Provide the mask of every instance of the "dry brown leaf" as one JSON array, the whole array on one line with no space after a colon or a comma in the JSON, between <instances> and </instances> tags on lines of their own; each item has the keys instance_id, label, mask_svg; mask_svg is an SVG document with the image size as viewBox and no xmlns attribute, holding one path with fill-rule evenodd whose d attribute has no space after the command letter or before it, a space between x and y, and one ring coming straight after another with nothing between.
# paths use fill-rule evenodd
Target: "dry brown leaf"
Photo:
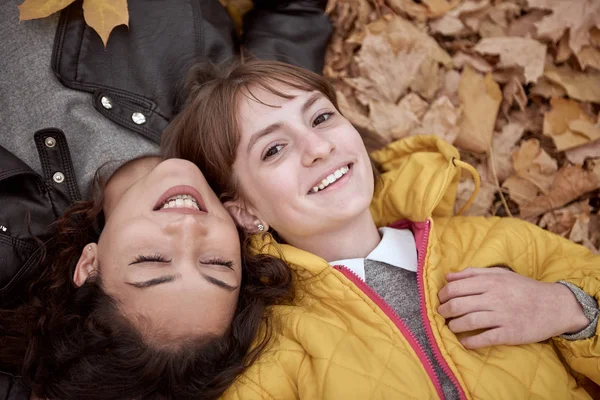
<instances>
[{"instance_id":1,"label":"dry brown leaf","mask_svg":"<svg viewBox=\"0 0 600 400\"><path fill-rule=\"evenodd\" d=\"M476 198L468 209L462 214L468 216L479 216L488 214L494 200L497 188L490 184L482 184ZM470 198L474 190L475 186L472 179L467 179L460 182L458 186L455 207L455 212L459 210Z\"/></svg>"},{"instance_id":2,"label":"dry brown leaf","mask_svg":"<svg viewBox=\"0 0 600 400\"><path fill-rule=\"evenodd\" d=\"M521 83L518 79L513 77L503 88L503 96L502 111L504 115L507 115L509 110L513 104L517 104L520 110L524 111L528 101L527 96L523 87Z\"/></svg>"},{"instance_id":3,"label":"dry brown leaf","mask_svg":"<svg viewBox=\"0 0 600 400\"><path fill-rule=\"evenodd\" d=\"M507 36L520 37L533 37L537 32L537 28L535 27L535 23L541 20L547 13L541 10L533 10L512 21L508 27Z\"/></svg>"},{"instance_id":4,"label":"dry brown leaf","mask_svg":"<svg viewBox=\"0 0 600 400\"><path fill-rule=\"evenodd\" d=\"M381 136L388 142L392 140L399 139L408 136L411 130L419 124L419 118L410 111L402 108L395 104L385 102L371 101L369 105L371 126Z\"/></svg>"},{"instance_id":5,"label":"dry brown leaf","mask_svg":"<svg viewBox=\"0 0 600 400\"><path fill-rule=\"evenodd\" d=\"M450 10L458 5L462 0L421 0L426 5L430 12L429 17L436 17L444 14Z\"/></svg>"},{"instance_id":6,"label":"dry brown leaf","mask_svg":"<svg viewBox=\"0 0 600 400\"><path fill-rule=\"evenodd\" d=\"M546 54L546 46L536 40L524 38L508 37L496 37L494 38L485 38L479 41L473 50L482 54L491 54L500 56L500 61L497 66L502 68L519 66L523 68L526 82L534 82L544 73L544 65Z\"/></svg>"},{"instance_id":7,"label":"dry brown leaf","mask_svg":"<svg viewBox=\"0 0 600 400\"><path fill-rule=\"evenodd\" d=\"M569 96L580 101L587 101L600 103L600 72L590 71L586 73L575 71L567 65L559 67L551 65L547 65L544 74L546 78L564 88Z\"/></svg>"},{"instance_id":8,"label":"dry brown leaf","mask_svg":"<svg viewBox=\"0 0 600 400\"><path fill-rule=\"evenodd\" d=\"M409 93L401 99L398 105L399 108L410 112L414 115L420 120L423 118L429 107L429 104L416 94L414 93Z\"/></svg>"},{"instance_id":9,"label":"dry brown leaf","mask_svg":"<svg viewBox=\"0 0 600 400\"><path fill-rule=\"evenodd\" d=\"M342 114L355 126L361 129L369 131L374 133L374 130L370 123L370 121L368 117L362 113L360 109L354 104L340 91L336 91L336 95L339 109Z\"/></svg>"},{"instance_id":10,"label":"dry brown leaf","mask_svg":"<svg viewBox=\"0 0 600 400\"><path fill-rule=\"evenodd\" d=\"M489 0L479 1L468 0L462 2L459 6L448 12L438 19L430 22L430 26L433 32L440 33L449 36L457 36L469 33L470 29L462 22L461 17L462 15L475 14L479 12L487 10L489 6Z\"/></svg>"},{"instance_id":11,"label":"dry brown leaf","mask_svg":"<svg viewBox=\"0 0 600 400\"><path fill-rule=\"evenodd\" d=\"M550 103L552 107L550 111L544 114L543 133L548 136L552 137L558 151L562 151L584 145L588 143L592 140L600 137L591 138L585 135L594 135L594 131L593 127L594 123L593 119L582 109L579 103L573 100L555 97L551 99ZM571 123L575 123L574 129L570 127ZM591 123L591 128L584 123Z\"/></svg>"},{"instance_id":12,"label":"dry brown leaf","mask_svg":"<svg viewBox=\"0 0 600 400\"><path fill-rule=\"evenodd\" d=\"M240 33L242 29L243 17L245 14L253 8L253 2L250 0L218 0L228 12L235 24L237 32ZM332 0L331 3L336 3Z\"/></svg>"},{"instance_id":13,"label":"dry brown leaf","mask_svg":"<svg viewBox=\"0 0 600 400\"><path fill-rule=\"evenodd\" d=\"M514 172L512 156L514 150L517 142L520 139L524 132L524 128L522 124L515 122L510 122L504 126L501 132L496 132L493 136L492 143L494 165L492 169L491 163L492 157L488 157L488 170L490 171L495 170L499 183L503 182ZM481 178L490 182L494 181L492 176L483 177Z\"/></svg>"},{"instance_id":14,"label":"dry brown leaf","mask_svg":"<svg viewBox=\"0 0 600 400\"><path fill-rule=\"evenodd\" d=\"M462 69L466 65L468 65L475 70L479 72L484 73L492 72L493 68L484 58L479 56L476 54L469 54L461 51L457 51L452 58L453 63L455 68Z\"/></svg>"},{"instance_id":15,"label":"dry brown leaf","mask_svg":"<svg viewBox=\"0 0 600 400\"><path fill-rule=\"evenodd\" d=\"M459 135L455 143L458 147L478 153L484 153L488 152L491 141L497 114L502 98L502 94L498 85L489 73L484 77L477 73L468 66L464 68L459 85L459 96L463 110L463 116Z\"/></svg>"},{"instance_id":16,"label":"dry brown leaf","mask_svg":"<svg viewBox=\"0 0 600 400\"><path fill-rule=\"evenodd\" d=\"M569 45L569 32L567 31L562 37L559 41L556 47L556 53L554 61L556 63L562 63L568 60L573 53L573 52Z\"/></svg>"},{"instance_id":17,"label":"dry brown leaf","mask_svg":"<svg viewBox=\"0 0 600 400\"><path fill-rule=\"evenodd\" d=\"M591 210L587 201L577 202L566 207L551 211L543 215L538 224L539 226L559 235L565 237L567 237L571 231L577 219L577 216L582 213L587 213L588 217Z\"/></svg>"},{"instance_id":18,"label":"dry brown leaf","mask_svg":"<svg viewBox=\"0 0 600 400\"><path fill-rule=\"evenodd\" d=\"M87 24L97 32L106 46L111 32L116 26L123 25L128 26L129 16L127 4L127 0L106 0L102 1L96 0L84 0L83 7L84 17Z\"/></svg>"},{"instance_id":19,"label":"dry brown leaf","mask_svg":"<svg viewBox=\"0 0 600 400\"><path fill-rule=\"evenodd\" d=\"M573 52L578 53L584 45L590 45L590 31L592 27L600 27L600 2L596 0L527 0L530 7L548 10L552 10L552 13L536 24L538 36L542 38L548 38L554 42L558 41L568 28L570 34L569 45Z\"/></svg>"},{"instance_id":20,"label":"dry brown leaf","mask_svg":"<svg viewBox=\"0 0 600 400\"><path fill-rule=\"evenodd\" d=\"M600 70L600 51L598 48L590 46L584 46L581 51L576 54L576 56L580 64L582 69L586 69L587 67L591 67L597 69L595 70Z\"/></svg>"},{"instance_id":21,"label":"dry brown leaf","mask_svg":"<svg viewBox=\"0 0 600 400\"><path fill-rule=\"evenodd\" d=\"M368 99L395 104L406 91L410 87L424 97L429 98L438 90L440 84L438 62L449 66L452 62L450 56L429 36L414 26L411 22L399 17L390 17L381 19L367 26L367 32L356 60L361 75L356 78L348 78L349 82Z\"/></svg>"},{"instance_id":22,"label":"dry brown leaf","mask_svg":"<svg viewBox=\"0 0 600 400\"><path fill-rule=\"evenodd\" d=\"M434 101L423 117L420 126L412 130L411 135L424 134L433 134L442 138L450 143L454 143L459 133L459 125L461 114L461 110L455 107L447 97L441 97Z\"/></svg>"},{"instance_id":23,"label":"dry brown leaf","mask_svg":"<svg viewBox=\"0 0 600 400\"><path fill-rule=\"evenodd\" d=\"M600 140L596 140L585 145L572 149L565 151L565 155L568 160L572 163L580 165L583 165L584 161L589 158L594 158L600 156Z\"/></svg>"},{"instance_id":24,"label":"dry brown leaf","mask_svg":"<svg viewBox=\"0 0 600 400\"><path fill-rule=\"evenodd\" d=\"M407 14L419 20L424 20L441 16L453 8L461 2L461 0L424 0L418 3L411 0L386 0L386 2L392 10L400 14Z\"/></svg>"},{"instance_id":25,"label":"dry brown leaf","mask_svg":"<svg viewBox=\"0 0 600 400\"><path fill-rule=\"evenodd\" d=\"M18 6L20 13L19 17L20 21L44 18L57 12L63 9L75 1L76 0L25 0L22 4Z\"/></svg>"},{"instance_id":26,"label":"dry brown leaf","mask_svg":"<svg viewBox=\"0 0 600 400\"><path fill-rule=\"evenodd\" d=\"M460 106L460 100L458 94L458 90L461 76L459 72L455 70L450 70L445 73L441 93L440 95L446 97L456 106Z\"/></svg>"},{"instance_id":27,"label":"dry brown leaf","mask_svg":"<svg viewBox=\"0 0 600 400\"><path fill-rule=\"evenodd\" d=\"M512 175L503 182L502 187L508 190L511 199L520 206L527 204L533 200L537 196L539 192L539 188L528 180L520 177L516 175Z\"/></svg>"},{"instance_id":28,"label":"dry brown leaf","mask_svg":"<svg viewBox=\"0 0 600 400\"><path fill-rule=\"evenodd\" d=\"M566 91L560 86L553 83L549 80L542 76L534 85L529 91L530 95L537 95L548 99L552 97L562 97L566 95Z\"/></svg>"},{"instance_id":29,"label":"dry brown leaf","mask_svg":"<svg viewBox=\"0 0 600 400\"><path fill-rule=\"evenodd\" d=\"M538 196L530 202L521 206L521 217L526 218L533 218L564 205L578 198L585 193L592 191L600 187L600 182L594 172L585 170L581 167L569 165L566 165L556 173L554 181L549 192Z\"/></svg>"}]
</instances>

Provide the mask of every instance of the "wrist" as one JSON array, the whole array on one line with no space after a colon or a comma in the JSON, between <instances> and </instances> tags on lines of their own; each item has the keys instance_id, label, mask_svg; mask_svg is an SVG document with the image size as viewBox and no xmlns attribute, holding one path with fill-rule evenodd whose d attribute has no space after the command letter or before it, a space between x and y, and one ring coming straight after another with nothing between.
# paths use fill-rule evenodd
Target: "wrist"
<instances>
[{"instance_id":1,"label":"wrist","mask_svg":"<svg viewBox=\"0 0 600 400\"><path fill-rule=\"evenodd\" d=\"M559 306L563 312L559 313L561 322L561 330L558 334L568 334L578 332L585 328L589 325L590 322L584 313L584 310L571 290L564 285L559 283L554 283L555 289L557 292L557 297Z\"/></svg>"}]
</instances>

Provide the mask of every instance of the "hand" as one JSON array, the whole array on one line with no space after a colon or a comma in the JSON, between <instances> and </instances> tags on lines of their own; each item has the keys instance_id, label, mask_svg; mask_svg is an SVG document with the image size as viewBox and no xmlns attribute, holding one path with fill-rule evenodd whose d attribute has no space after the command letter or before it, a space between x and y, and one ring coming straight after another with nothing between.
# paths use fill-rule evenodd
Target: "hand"
<instances>
[{"instance_id":1,"label":"hand","mask_svg":"<svg viewBox=\"0 0 600 400\"><path fill-rule=\"evenodd\" d=\"M503 268L467 268L460 272L446 274L447 284L437 293L441 304L437 311L445 318L450 320L448 326L452 332L456 333L485 330L480 333L459 339L465 348L473 349L502 344L511 345L534 343L568 332L576 332L586 327L589 323L575 297L569 289L562 284L541 282L522 276Z\"/></svg>"}]
</instances>

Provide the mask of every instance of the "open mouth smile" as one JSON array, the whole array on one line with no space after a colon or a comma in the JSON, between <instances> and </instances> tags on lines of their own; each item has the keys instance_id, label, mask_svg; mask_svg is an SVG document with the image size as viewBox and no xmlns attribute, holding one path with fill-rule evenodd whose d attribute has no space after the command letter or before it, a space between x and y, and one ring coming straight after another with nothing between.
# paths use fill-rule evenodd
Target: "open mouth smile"
<instances>
[{"instance_id":1,"label":"open mouth smile","mask_svg":"<svg viewBox=\"0 0 600 400\"><path fill-rule=\"evenodd\" d=\"M354 163L350 163L343 166L330 173L330 174L323 178L317 183L316 183L308 193L309 195L314 194L320 192L333 185L339 180L345 176L351 169Z\"/></svg>"}]
</instances>

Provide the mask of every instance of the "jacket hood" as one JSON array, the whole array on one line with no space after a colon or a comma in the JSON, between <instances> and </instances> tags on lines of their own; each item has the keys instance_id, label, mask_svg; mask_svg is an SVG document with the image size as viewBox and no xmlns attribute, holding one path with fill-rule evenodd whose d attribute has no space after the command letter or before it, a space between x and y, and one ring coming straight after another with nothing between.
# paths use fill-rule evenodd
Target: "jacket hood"
<instances>
[{"instance_id":1,"label":"jacket hood","mask_svg":"<svg viewBox=\"0 0 600 400\"><path fill-rule=\"evenodd\" d=\"M471 173L475 181L475 190L470 199L459 212L463 212L474 199L479 187L479 176L473 167L461 161L458 149L436 136L414 136L396 141L378 151L371 153L371 158L378 164L381 175L376 184L374 196L370 208L377 227L386 226L400 219L408 219L414 221L423 221L432 216L440 217L453 215L456 194L461 174L461 169L465 169ZM251 236L251 246L254 251L284 259L295 271L299 279L310 278L328 268L329 264L324 259L308 252L286 244L277 244L270 234L260 234Z\"/></svg>"},{"instance_id":2,"label":"jacket hood","mask_svg":"<svg viewBox=\"0 0 600 400\"><path fill-rule=\"evenodd\" d=\"M377 226L385 226L400 219L408 219L414 221L423 221L432 216L449 216L453 214L457 190L462 168L469 170L476 182L476 190L469 201L459 213L468 207L476 194L479 183L478 174L471 166L461 161L458 150L441 138L434 136L415 136L396 141L382 149L371 154L371 158L378 164L382 173L377 183L373 200L371 204L371 211Z\"/></svg>"}]
</instances>

